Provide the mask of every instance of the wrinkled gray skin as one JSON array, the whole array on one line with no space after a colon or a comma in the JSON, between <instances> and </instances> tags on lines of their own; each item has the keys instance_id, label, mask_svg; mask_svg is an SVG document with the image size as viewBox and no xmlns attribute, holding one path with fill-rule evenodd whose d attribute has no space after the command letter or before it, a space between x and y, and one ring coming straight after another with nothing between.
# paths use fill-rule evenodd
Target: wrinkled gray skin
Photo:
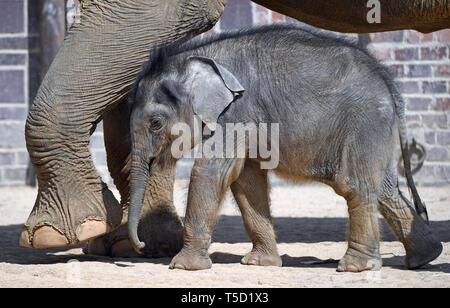
<instances>
[{"instance_id":1,"label":"wrinkled gray skin","mask_svg":"<svg viewBox=\"0 0 450 308\"><path fill-rule=\"evenodd\" d=\"M23 247L42 248L71 246L89 241L86 253L116 256L130 256L135 254L129 242L126 227L129 197L130 144L128 118L124 102L142 65L147 59L150 46L156 43L180 42L210 29L219 19L227 0L80 0L80 20L70 28L60 49L41 85L28 116L25 131L27 148L37 176L39 188L35 204L24 226L19 242ZM255 2L274 10L315 26L341 32L376 32L401 29L414 29L424 32L447 28L449 19L448 0L387 0L381 1L382 23L367 24L367 0L360 0L359 5L352 0L255 0ZM173 168L149 179L142 217L145 222L140 229L140 236L148 244L144 252L147 256L168 256L178 252L182 243L181 222L174 209L172 200ZM103 120L109 171L121 195L120 204L114 197L95 169L89 150L90 136L98 123Z\"/></svg>"},{"instance_id":2,"label":"wrinkled gray skin","mask_svg":"<svg viewBox=\"0 0 450 308\"><path fill-rule=\"evenodd\" d=\"M155 50L151 56L154 61L145 68L136 82L131 119L132 160L129 226L130 238L137 251L146 246L140 242L136 231L148 178L160 173L175 161L171 154L171 144L177 138L170 133L174 123L185 122L192 126L193 115L199 115L208 126L214 120L224 128L226 123L280 123L280 162L275 172L290 179L319 181L329 185L347 200L349 215L348 250L338 265L338 270L355 272L380 269L382 263L379 250L378 208L406 250L406 264L408 268L417 268L435 259L442 252L442 245L433 235L425 221L426 213L410 176L408 180L417 210L425 219L419 216L399 190L393 153L399 139L403 149L407 149L403 103L386 71L369 54L347 42L302 30L291 26L273 26L239 33L223 34L208 41L194 41L181 46ZM184 229L184 247L172 261L169 268L192 270L211 268L208 250L221 203L226 191L230 186L241 211L246 229L253 243L253 250L242 259L243 264L281 266L269 206L267 171L260 168L261 159L239 158L205 158L196 160L192 171ZM404 164L409 169L409 157Z\"/></svg>"}]
</instances>

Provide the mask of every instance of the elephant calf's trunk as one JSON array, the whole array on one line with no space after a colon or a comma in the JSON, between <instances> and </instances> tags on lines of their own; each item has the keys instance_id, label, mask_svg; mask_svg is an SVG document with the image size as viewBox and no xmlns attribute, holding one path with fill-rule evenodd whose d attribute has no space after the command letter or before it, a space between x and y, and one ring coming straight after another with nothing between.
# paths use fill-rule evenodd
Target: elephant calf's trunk
<instances>
[{"instance_id":1,"label":"elephant calf's trunk","mask_svg":"<svg viewBox=\"0 0 450 308\"><path fill-rule=\"evenodd\" d=\"M130 239L134 249L137 253L141 254L141 249L145 248L145 243L140 241L138 235L138 227L147 184L148 180L148 165L140 157L138 165L132 166L131 173L131 187L130 202L128 220L128 230Z\"/></svg>"}]
</instances>

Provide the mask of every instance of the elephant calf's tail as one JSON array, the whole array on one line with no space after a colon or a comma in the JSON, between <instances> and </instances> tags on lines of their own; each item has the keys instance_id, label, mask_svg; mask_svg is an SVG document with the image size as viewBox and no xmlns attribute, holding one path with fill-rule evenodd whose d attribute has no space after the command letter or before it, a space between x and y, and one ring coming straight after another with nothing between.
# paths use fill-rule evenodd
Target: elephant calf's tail
<instances>
[{"instance_id":1,"label":"elephant calf's tail","mask_svg":"<svg viewBox=\"0 0 450 308\"><path fill-rule=\"evenodd\" d=\"M406 121L405 116L405 106L402 97L393 84L392 83L390 87L395 103L395 111L399 121L399 127L398 125L399 132L399 136L401 149L404 165L405 175L407 183L412 195L415 208L418 215L422 217L428 224L429 222L428 213L425 205L422 201L419 195L412 176L411 167L410 156L407 137Z\"/></svg>"}]
</instances>

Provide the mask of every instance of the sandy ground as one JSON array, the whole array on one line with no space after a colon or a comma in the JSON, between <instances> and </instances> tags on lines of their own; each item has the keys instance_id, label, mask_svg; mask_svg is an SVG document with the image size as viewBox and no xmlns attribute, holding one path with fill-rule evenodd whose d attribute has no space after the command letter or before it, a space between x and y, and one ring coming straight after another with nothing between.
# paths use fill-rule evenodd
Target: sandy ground
<instances>
[{"instance_id":1,"label":"sandy ground","mask_svg":"<svg viewBox=\"0 0 450 308\"><path fill-rule=\"evenodd\" d=\"M293 185L280 185L273 188L271 196L280 252L283 260L283 268L246 266L238 264L241 258L251 247L232 197L228 196L223 208L221 218L217 226L210 252L214 264L211 270L192 272L167 269L171 259L127 259L87 256L82 253L82 246L62 249L35 250L18 247L18 239L22 226L35 202L36 190L32 188L0 188L0 287L450 287L450 186L436 188L424 187L419 190L429 209L432 227L444 245L444 251L439 258L421 270L409 271L403 265L404 250L382 221L382 251L384 266L380 272L348 273L337 273L335 269L339 259L345 253L347 216L345 202L328 187L316 184ZM184 212L187 183L177 182L175 194L176 205L181 216Z\"/></svg>"}]
</instances>

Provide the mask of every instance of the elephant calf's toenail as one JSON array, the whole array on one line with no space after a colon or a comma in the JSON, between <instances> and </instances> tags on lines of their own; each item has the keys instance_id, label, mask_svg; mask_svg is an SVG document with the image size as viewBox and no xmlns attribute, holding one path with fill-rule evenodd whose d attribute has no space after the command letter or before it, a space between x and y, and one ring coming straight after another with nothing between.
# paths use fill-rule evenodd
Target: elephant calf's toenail
<instances>
[{"instance_id":1,"label":"elephant calf's toenail","mask_svg":"<svg viewBox=\"0 0 450 308\"><path fill-rule=\"evenodd\" d=\"M90 220L88 220L79 226L76 231L76 235L79 241L82 242L86 241L105 234L109 231L106 223L102 221Z\"/></svg>"}]
</instances>

